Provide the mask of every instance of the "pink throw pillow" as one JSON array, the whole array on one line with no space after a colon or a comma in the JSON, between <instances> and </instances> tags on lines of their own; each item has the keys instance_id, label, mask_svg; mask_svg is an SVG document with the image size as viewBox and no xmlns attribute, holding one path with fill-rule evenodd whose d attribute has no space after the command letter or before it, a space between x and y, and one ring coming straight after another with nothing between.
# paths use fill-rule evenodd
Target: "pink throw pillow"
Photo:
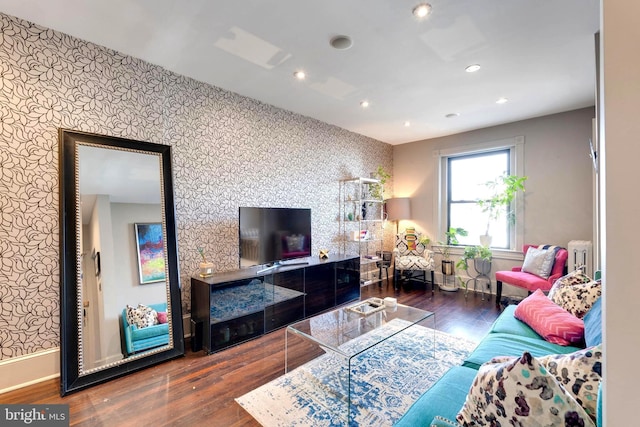
<instances>
[{"instance_id":1,"label":"pink throw pillow","mask_svg":"<svg viewBox=\"0 0 640 427\"><path fill-rule=\"evenodd\" d=\"M167 323L167 313L165 312L157 312L157 319L159 324L162 324Z\"/></svg>"},{"instance_id":2,"label":"pink throw pillow","mask_svg":"<svg viewBox=\"0 0 640 427\"><path fill-rule=\"evenodd\" d=\"M576 317L547 298L542 291L538 289L518 304L514 312L514 316L528 325L544 338L548 342L564 346L581 343L584 337L584 324L583 320Z\"/></svg>"}]
</instances>

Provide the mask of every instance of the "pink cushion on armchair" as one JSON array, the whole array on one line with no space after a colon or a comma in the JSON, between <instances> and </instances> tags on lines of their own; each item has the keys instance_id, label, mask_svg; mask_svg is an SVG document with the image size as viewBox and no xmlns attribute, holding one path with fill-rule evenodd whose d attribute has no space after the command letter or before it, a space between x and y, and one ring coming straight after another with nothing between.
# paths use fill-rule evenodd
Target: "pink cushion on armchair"
<instances>
[{"instance_id":1,"label":"pink cushion on armchair","mask_svg":"<svg viewBox=\"0 0 640 427\"><path fill-rule=\"evenodd\" d=\"M569 254L565 248L559 248L556 253L554 263L548 279L544 279L533 274L522 272L520 267L515 267L510 271L497 271L495 276L498 283L497 288L496 303L499 305L502 288L502 282L511 285L525 289L530 292L540 289L545 292L549 291L557 279L563 276L564 268ZM523 245L523 251L524 255L528 251L529 247L537 247L537 245Z\"/></svg>"},{"instance_id":2,"label":"pink cushion on armchair","mask_svg":"<svg viewBox=\"0 0 640 427\"><path fill-rule=\"evenodd\" d=\"M540 289L545 292L550 290L552 286L547 280L529 273L518 271L500 271L496 273L496 280L501 281L507 284L522 288L532 292L538 289Z\"/></svg>"}]
</instances>

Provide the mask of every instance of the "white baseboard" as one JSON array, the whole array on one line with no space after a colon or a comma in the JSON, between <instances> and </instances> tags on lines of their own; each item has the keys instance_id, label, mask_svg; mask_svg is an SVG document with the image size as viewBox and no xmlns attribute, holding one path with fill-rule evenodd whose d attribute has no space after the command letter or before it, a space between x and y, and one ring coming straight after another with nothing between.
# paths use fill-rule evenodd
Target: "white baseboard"
<instances>
[{"instance_id":1,"label":"white baseboard","mask_svg":"<svg viewBox=\"0 0 640 427\"><path fill-rule=\"evenodd\" d=\"M60 376L60 351L59 347L23 356L15 357L4 361L0 361L0 394L38 383L44 381L55 378ZM190 336L190 315L183 315L184 334L185 338Z\"/></svg>"},{"instance_id":2,"label":"white baseboard","mask_svg":"<svg viewBox=\"0 0 640 427\"><path fill-rule=\"evenodd\" d=\"M449 275L447 286L455 287L456 289L464 291L464 288L460 286L460 283L457 276L452 280ZM469 291L473 293L473 277L466 275L460 275L463 281L469 285ZM436 272L435 275L436 284L440 285L444 283L444 276L441 272ZM491 289L484 289L485 292L495 296L496 288L496 282L492 278ZM487 283L483 281L479 282L476 291L478 293L482 293L483 289L481 288Z\"/></svg>"},{"instance_id":3,"label":"white baseboard","mask_svg":"<svg viewBox=\"0 0 640 427\"><path fill-rule=\"evenodd\" d=\"M60 352L59 348L53 348L24 356L16 357L0 362L0 394L58 377L60 373L59 365L60 359Z\"/></svg>"},{"instance_id":4,"label":"white baseboard","mask_svg":"<svg viewBox=\"0 0 640 427\"><path fill-rule=\"evenodd\" d=\"M183 332L184 338L191 337L191 326L190 322L191 316L184 313L183 318Z\"/></svg>"}]
</instances>

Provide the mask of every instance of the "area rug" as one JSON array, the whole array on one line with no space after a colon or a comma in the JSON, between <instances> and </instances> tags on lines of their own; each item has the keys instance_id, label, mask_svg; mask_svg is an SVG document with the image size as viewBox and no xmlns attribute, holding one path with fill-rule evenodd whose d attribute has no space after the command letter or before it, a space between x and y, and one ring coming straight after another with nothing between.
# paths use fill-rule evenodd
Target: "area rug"
<instances>
[{"instance_id":1,"label":"area rug","mask_svg":"<svg viewBox=\"0 0 640 427\"><path fill-rule=\"evenodd\" d=\"M327 353L264 385L235 400L264 427L317 426L390 426L399 420L420 395L430 388L450 367L460 364L477 345L473 342L431 329L416 325L394 336L358 356L352 361L351 410L347 411L347 398L349 391L348 370L344 359L332 353ZM346 344L362 346L357 340L375 340L375 335L381 330L376 330ZM382 328L399 328L402 322L393 320ZM347 423L347 413L351 414Z\"/></svg>"}]
</instances>

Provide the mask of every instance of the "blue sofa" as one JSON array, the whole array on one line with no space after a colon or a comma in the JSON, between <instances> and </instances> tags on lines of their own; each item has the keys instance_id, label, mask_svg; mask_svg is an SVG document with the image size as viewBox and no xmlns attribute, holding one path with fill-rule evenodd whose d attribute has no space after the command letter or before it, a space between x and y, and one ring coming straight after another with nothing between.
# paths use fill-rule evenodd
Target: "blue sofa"
<instances>
[{"instance_id":1,"label":"blue sofa","mask_svg":"<svg viewBox=\"0 0 640 427\"><path fill-rule=\"evenodd\" d=\"M464 405L467 394L480 366L496 356L521 356L524 351L528 351L535 357L551 354L566 354L581 349L577 347L555 345L546 341L527 325L514 317L515 305L510 305L504 309L487 334L462 364L451 369L416 401L395 425L397 427L444 426L451 425L438 420L436 416L455 421L457 414ZM596 345L602 342L601 307L601 300L598 300L584 318L586 343L590 345ZM601 404L601 398L598 394L598 408ZM601 426L599 418L596 425Z\"/></svg>"},{"instance_id":2,"label":"blue sofa","mask_svg":"<svg viewBox=\"0 0 640 427\"><path fill-rule=\"evenodd\" d=\"M145 350L169 344L169 332L168 323L154 325L143 328L139 328L135 325L131 325L127 323L126 307L122 312L122 321L125 346L126 356ZM161 303L148 305L157 312L167 312L167 303Z\"/></svg>"}]
</instances>

